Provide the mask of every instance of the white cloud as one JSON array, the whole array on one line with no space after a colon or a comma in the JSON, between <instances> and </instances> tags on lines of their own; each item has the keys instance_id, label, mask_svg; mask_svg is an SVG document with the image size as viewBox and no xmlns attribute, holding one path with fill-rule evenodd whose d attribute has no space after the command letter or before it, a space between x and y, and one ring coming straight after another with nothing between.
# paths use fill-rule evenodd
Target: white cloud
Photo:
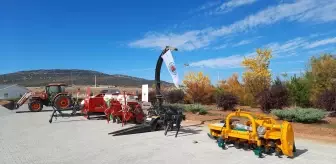
<instances>
[{"instance_id":1,"label":"white cloud","mask_svg":"<svg viewBox=\"0 0 336 164\"><path fill-rule=\"evenodd\" d=\"M329 48L318 49L312 50L307 52L308 54L313 55L327 53L333 53L334 50L336 52L334 47L327 47Z\"/></svg>"},{"instance_id":2,"label":"white cloud","mask_svg":"<svg viewBox=\"0 0 336 164\"><path fill-rule=\"evenodd\" d=\"M332 37L334 38L329 38L317 41L311 43L304 48L308 49L315 48L317 47L326 45L331 44L336 44L336 37Z\"/></svg>"},{"instance_id":3,"label":"white cloud","mask_svg":"<svg viewBox=\"0 0 336 164\"><path fill-rule=\"evenodd\" d=\"M162 34L158 33L147 35L142 39L133 42L128 45L133 47L150 48L154 48L163 47L166 45L172 45L177 47L183 50L193 50L205 47L211 44L216 38L240 32L243 32L260 26L273 24L277 22L285 20L289 21L306 22L311 22L313 21L319 23L330 22L336 20L336 0L298 0L293 3L281 3L277 5L269 7L253 15L248 16L244 19L236 22L232 24L216 29L210 28L211 29L197 30L190 31L180 34Z\"/></svg>"},{"instance_id":4,"label":"white cloud","mask_svg":"<svg viewBox=\"0 0 336 164\"><path fill-rule=\"evenodd\" d=\"M251 40L243 40L233 45L233 47L235 47L249 44L253 41Z\"/></svg>"},{"instance_id":5,"label":"white cloud","mask_svg":"<svg viewBox=\"0 0 336 164\"><path fill-rule=\"evenodd\" d=\"M228 57L211 59L198 61L199 62L194 62L190 64L190 66L195 67L201 67L218 68L238 68L242 67L241 62L243 61L244 57L250 57L256 54L253 51L252 53L248 53L243 55L233 55Z\"/></svg>"},{"instance_id":6,"label":"white cloud","mask_svg":"<svg viewBox=\"0 0 336 164\"><path fill-rule=\"evenodd\" d=\"M292 64L297 63L303 63L307 61L299 60L297 61L283 61L271 62L274 64L284 64L285 63L287 64L294 63Z\"/></svg>"},{"instance_id":7,"label":"white cloud","mask_svg":"<svg viewBox=\"0 0 336 164\"><path fill-rule=\"evenodd\" d=\"M258 0L230 0L230 1L222 3L216 10L217 11L211 12L211 14L214 13L225 13L230 11L234 9L235 8L245 5L248 5L253 3L257 1Z\"/></svg>"},{"instance_id":8,"label":"white cloud","mask_svg":"<svg viewBox=\"0 0 336 164\"><path fill-rule=\"evenodd\" d=\"M147 34L144 39L138 40L129 44L129 46L133 47L148 48L161 48L161 49L168 45L176 47L182 50L189 50L198 49L206 46L210 43L210 39L206 36L202 35L202 31L190 31L181 35L173 34L163 34L155 33Z\"/></svg>"},{"instance_id":9,"label":"white cloud","mask_svg":"<svg viewBox=\"0 0 336 164\"><path fill-rule=\"evenodd\" d=\"M278 42L270 43L268 44L263 47L264 48L272 50L272 57L277 58L289 56L293 56L295 55L306 46L309 45L309 41L307 39L300 37L298 37L287 41L283 43L276 43ZM248 53L243 55L234 55L226 57L220 58L210 59L198 61L190 64L190 66L194 66L196 67L203 66L213 68L236 68L241 67L241 63L244 58L244 56L247 57L252 57L256 55L256 54L257 53L253 52L252 53ZM290 61L272 62L277 64L282 63L301 63L305 62L302 60L298 60L300 61Z\"/></svg>"},{"instance_id":10,"label":"white cloud","mask_svg":"<svg viewBox=\"0 0 336 164\"><path fill-rule=\"evenodd\" d=\"M228 44L223 44L221 45L213 48L216 50L220 49L224 49L224 48L228 47Z\"/></svg>"},{"instance_id":11,"label":"white cloud","mask_svg":"<svg viewBox=\"0 0 336 164\"><path fill-rule=\"evenodd\" d=\"M272 50L272 55L275 56L281 56L279 55L286 56L290 55L294 52L296 52L296 50L303 47L308 44L306 39L305 39L301 37L297 37L299 38L292 39L282 44L276 42L274 43L270 43L264 46L266 48ZM286 53L287 55L285 55Z\"/></svg>"},{"instance_id":12,"label":"white cloud","mask_svg":"<svg viewBox=\"0 0 336 164\"><path fill-rule=\"evenodd\" d=\"M193 13L203 11L214 7L222 3L220 2L222 1L216 0L218 1L209 2L204 4L196 9L190 11L189 13Z\"/></svg>"}]
</instances>

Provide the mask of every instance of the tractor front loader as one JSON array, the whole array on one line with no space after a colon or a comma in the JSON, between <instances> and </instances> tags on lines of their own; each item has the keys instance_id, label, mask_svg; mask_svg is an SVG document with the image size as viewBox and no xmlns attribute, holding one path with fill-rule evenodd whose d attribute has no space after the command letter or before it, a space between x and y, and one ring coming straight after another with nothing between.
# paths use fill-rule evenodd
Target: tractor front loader
<instances>
[{"instance_id":1,"label":"tractor front loader","mask_svg":"<svg viewBox=\"0 0 336 164\"><path fill-rule=\"evenodd\" d=\"M20 100L15 103L14 108L17 109L24 104L28 99L28 107L31 112L40 112L43 108L43 106L54 106L58 109L67 109L72 103L72 99L70 95L66 92L65 93L65 88L67 85L63 83L54 83L50 84L45 87L45 91L41 92L28 92L23 95L20 99Z\"/></svg>"}]
</instances>

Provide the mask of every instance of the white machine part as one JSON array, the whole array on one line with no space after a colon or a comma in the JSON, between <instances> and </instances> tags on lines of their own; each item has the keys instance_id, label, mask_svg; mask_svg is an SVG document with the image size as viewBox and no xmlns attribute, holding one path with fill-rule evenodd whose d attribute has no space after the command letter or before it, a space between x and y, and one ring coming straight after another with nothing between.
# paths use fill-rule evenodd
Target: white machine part
<instances>
[{"instance_id":1,"label":"white machine part","mask_svg":"<svg viewBox=\"0 0 336 164\"><path fill-rule=\"evenodd\" d=\"M238 123L234 124L235 128L240 129L244 129L248 131L252 131L252 127L242 124Z\"/></svg>"}]
</instances>

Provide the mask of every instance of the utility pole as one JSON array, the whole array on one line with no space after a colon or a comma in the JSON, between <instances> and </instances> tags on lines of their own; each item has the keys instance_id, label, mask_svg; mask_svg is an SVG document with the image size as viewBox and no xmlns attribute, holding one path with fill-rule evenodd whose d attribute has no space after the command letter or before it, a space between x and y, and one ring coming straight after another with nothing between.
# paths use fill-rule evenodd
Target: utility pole
<instances>
[{"instance_id":1,"label":"utility pole","mask_svg":"<svg viewBox=\"0 0 336 164\"><path fill-rule=\"evenodd\" d=\"M71 70L70 79L71 86L73 86L72 73L72 72Z\"/></svg>"},{"instance_id":2,"label":"utility pole","mask_svg":"<svg viewBox=\"0 0 336 164\"><path fill-rule=\"evenodd\" d=\"M95 77L95 89L97 87L96 82L96 74Z\"/></svg>"}]
</instances>

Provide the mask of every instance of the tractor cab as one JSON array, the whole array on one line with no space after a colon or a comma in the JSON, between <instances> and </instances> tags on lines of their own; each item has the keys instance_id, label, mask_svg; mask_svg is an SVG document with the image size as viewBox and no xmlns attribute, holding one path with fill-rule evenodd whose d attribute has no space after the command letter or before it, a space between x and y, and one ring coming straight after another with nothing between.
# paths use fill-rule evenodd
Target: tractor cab
<instances>
[{"instance_id":1,"label":"tractor cab","mask_svg":"<svg viewBox=\"0 0 336 164\"><path fill-rule=\"evenodd\" d=\"M65 93L65 89L67 85L63 83L50 83L52 84L48 84L45 89L45 91L47 95L47 96L49 99L53 99L57 94L61 93Z\"/></svg>"}]
</instances>

